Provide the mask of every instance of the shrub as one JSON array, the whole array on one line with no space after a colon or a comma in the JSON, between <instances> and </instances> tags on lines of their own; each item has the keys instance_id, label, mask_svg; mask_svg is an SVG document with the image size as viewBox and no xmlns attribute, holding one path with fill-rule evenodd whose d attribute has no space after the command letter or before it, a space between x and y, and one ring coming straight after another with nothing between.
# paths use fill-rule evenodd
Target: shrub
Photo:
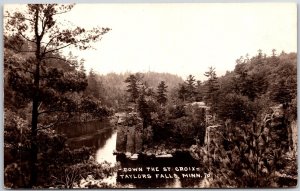
<instances>
[{"instance_id":1,"label":"shrub","mask_svg":"<svg viewBox=\"0 0 300 191\"><path fill-rule=\"evenodd\" d=\"M278 183L279 177L277 173L285 169L287 165L284 151L275 143L281 138L272 136L269 127L255 123L237 126L231 124L231 125L224 128L224 132L220 135L223 139L223 144L217 144L213 139L209 147L198 149L198 155L203 157L200 160L206 168L205 170L210 172L213 176L213 178L210 182L211 187L237 187L241 188L268 187L279 187Z\"/></svg>"}]
</instances>

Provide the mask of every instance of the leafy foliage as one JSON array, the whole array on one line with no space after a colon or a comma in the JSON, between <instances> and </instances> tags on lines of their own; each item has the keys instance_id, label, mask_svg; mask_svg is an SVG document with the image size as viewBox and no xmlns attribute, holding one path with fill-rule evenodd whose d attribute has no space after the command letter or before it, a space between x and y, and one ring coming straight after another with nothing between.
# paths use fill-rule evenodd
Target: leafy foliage
<instances>
[{"instance_id":1,"label":"leafy foliage","mask_svg":"<svg viewBox=\"0 0 300 191\"><path fill-rule=\"evenodd\" d=\"M66 138L49 129L65 120L80 121L101 119L112 114L114 110L107 108L124 109L133 104L134 115L138 113L141 118L135 117L139 124L142 119L144 129L153 131L153 139L146 144L159 143L170 144L176 148L189 147L193 145L204 168L213 174L211 187L276 187L281 185L279 173L291 172L297 175L295 157L290 157L288 151L292 146L289 135L291 123L297 119L297 70L296 53L276 55L276 51L268 58L260 49L257 56L238 59L234 71L227 72L225 76L217 77L215 69L211 67L204 74L208 79L202 83L190 74L184 83L178 76L167 74L149 73L98 75L91 70L87 76L82 62L77 62L70 53L68 59L61 54L62 49L71 46L84 50L88 48L111 29L105 28L94 28L90 30L79 27L63 27L56 20L58 14L70 11L74 5L43 4L30 4L22 12L6 13L5 18L4 54L5 122L4 127L5 149L5 186L11 188L45 187L68 188L81 187L80 183L90 180L101 179L112 174L114 170L106 164L99 165L89 158L92 150L88 148L82 148L78 150L70 150L65 144ZM207 129L207 119L211 114L215 115L222 128L217 125ZM270 106L281 104L274 109L282 109L282 114L270 114ZM205 133L212 133L213 140L205 145ZM124 122L129 126L136 122L130 118ZM86 184L82 186L91 188L104 185ZM201 106L193 102L205 100L205 104ZM129 94L130 99L126 100L125 92ZM153 87L158 87L155 94Z\"/></svg>"},{"instance_id":2,"label":"leafy foliage","mask_svg":"<svg viewBox=\"0 0 300 191\"><path fill-rule=\"evenodd\" d=\"M72 63L60 55L60 51L65 48L72 46L83 50L91 47L91 42L97 42L106 33L111 29L107 28L94 28L89 30L79 27L69 28L65 28L56 21L56 15L71 11L74 5L42 4L28 4L19 11L6 12L4 23L5 23L5 71L5 82L9 95L17 95L17 97L24 97L22 101L25 108L31 102L31 126L30 133L26 138L30 143L30 158L29 162L30 176L30 182L22 184L28 187L33 187L37 182L37 174L39 170L37 165L39 161L39 140L42 130L52 127L56 122L60 122L74 116L74 112L78 112L78 100L74 99L81 92L86 88L87 84L86 77L83 70L80 70L79 65ZM12 102L15 100L5 99ZM47 116L50 112L52 115Z\"/></svg>"},{"instance_id":3,"label":"leafy foliage","mask_svg":"<svg viewBox=\"0 0 300 191\"><path fill-rule=\"evenodd\" d=\"M296 87L296 58L294 53L288 54L282 54L277 56L273 53L272 57L262 56L261 50L258 55L250 59L241 58L237 60L237 64L235 70L226 74L218 79L219 84L217 110L214 110L218 115L219 120L222 126L218 128L209 130L211 141L206 147L198 148L199 152L197 156L203 156L200 160L214 176L210 181L211 187L242 187L246 188L251 187L270 187L295 186L294 179L287 180L282 174L290 174L293 176L297 174L295 164L296 158L292 156L291 147L292 147L291 134L291 121L296 120L296 115L291 113L295 109Z\"/></svg>"},{"instance_id":4,"label":"leafy foliage","mask_svg":"<svg viewBox=\"0 0 300 191\"><path fill-rule=\"evenodd\" d=\"M71 150L66 145L66 137L57 134L54 130L45 129L39 131L37 135L38 147L38 157L37 168L39 177L35 186L37 188L53 187L58 188L73 188L74 186L79 184L81 179L91 175L96 178L102 179L111 174L113 170L111 167L104 164L97 164L94 160L89 158L93 151L93 149L84 147L79 149ZM29 160L30 158L31 146L29 137L30 133L30 126L27 121L21 118L15 113L5 109L5 127L4 131L5 147L5 186L11 188L27 188L30 182L30 165Z\"/></svg>"},{"instance_id":5,"label":"leafy foliage","mask_svg":"<svg viewBox=\"0 0 300 191\"><path fill-rule=\"evenodd\" d=\"M269 57L265 56L265 57L258 55L250 59L241 57L241 58L237 60L237 64L233 72L228 73L218 79L220 85L218 100L219 98L218 108L216 111L222 119L240 120L233 117L242 115L238 113L232 115L230 114L236 110L230 110L228 113L228 108L246 110L253 110L246 114L253 119L260 120L261 116L263 116L271 106L278 104L284 104L286 107L291 108L295 106L296 90L296 58L294 53L289 54L282 54L278 56L274 54ZM236 99L240 103L239 107L232 99Z\"/></svg>"},{"instance_id":6,"label":"leafy foliage","mask_svg":"<svg viewBox=\"0 0 300 191\"><path fill-rule=\"evenodd\" d=\"M255 113L255 108L254 104L250 101L248 97L239 95L238 94L230 93L232 94L227 94L221 101L218 113L220 117L227 118L232 120L238 122L238 121L247 123L252 121L254 118L256 114Z\"/></svg>"},{"instance_id":7,"label":"leafy foliage","mask_svg":"<svg viewBox=\"0 0 300 191\"><path fill-rule=\"evenodd\" d=\"M200 153L204 156L203 161L205 165L214 176L211 182L211 187L233 187L246 188L269 187L279 187L278 183L279 176L275 173L285 169L288 164L285 161L287 156L283 153L286 152L276 143L283 144L285 143L278 141L278 137L274 137L271 126L265 127L254 123L250 125L232 126L227 126L223 132L218 132L222 134L223 140L224 141L219 144L213 140L206 151L204 147Z\"/></svg>"}]
</instances>

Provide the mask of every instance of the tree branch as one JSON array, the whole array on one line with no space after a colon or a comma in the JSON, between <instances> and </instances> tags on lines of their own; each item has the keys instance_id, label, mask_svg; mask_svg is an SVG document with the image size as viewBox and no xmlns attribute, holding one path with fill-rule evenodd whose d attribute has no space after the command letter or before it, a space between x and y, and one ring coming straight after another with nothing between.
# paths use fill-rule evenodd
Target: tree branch
<instances>
[{"instance_id":1,"label":"tree branch","mask_svg":"<svg viewBox=\"0 0 300 191\"><path fill-rule=\"evenodd\" d=\"M52 41L60 35L62 34L58 33L58 35L53 36L48 42L47 44L46 42L46 45L44 49L43 54L44 56L46 53L47 47L49 46Z\"/></svg>"},{"instance_id":2,"label":"tree branch","mask_svg":"<svg viewBox=\"0 0 300 191\"><path fill-rule=\"evenodd\" d=\"M44 60L49 59L54 59L61 60L70 64L73 64L71 62L63 58L51 56L46 57L43 58Z\"/></svg>"},{"instance_id":3,"label":"tree branch","mask_svg":"<svg viewBox=\"0 0 300 191\"><path fill-rule=\"evenodd\" d=\"M55 49L50 50L45 52L44 55L48 53L57 51L72 45L74 45L80 42L75 42L77 43L70 43L64 46L59 47Z\"/></svg>"},{"instance_id":4,"label":"tree branch","mask_svg":"<svg viewBox=\"0 0 300 191\"><path fill-rule=\"evenodd\" d=\"M74 6L76 4L70 4L69 7L65 7L66 10L64 11L58 12L54 14L50 15L53 16L66 13L71 11L71 10Z\"/></svg>"},{"instance_id":5,"label":"tree branch","mask_svg":"<svg viewBox=\"0 0 300 191\"><path fill-rule=\"evenodd\" d=\"M40 39L42 39L43 38L46 26L47 18L45 15L44 18L41 19L42 25L42 30L40 35Z\"/></svg>"},{"instance_id":6,"label":"tree branch","mask_svg":"<svg viewBox=\"0 0 300 191\"><path fill-rule=\"evenodd\" d=\"M38 115L46 114L51 113L57 112L64 113L76 113L80 111L71 111L60 109L53 109L51 110L50 108L49 110L45 110L38 113Z\"/></svg>"},{"instance_id":7,"label":"tree branch","mask_svg":"<svg viewBox=\"0 0 300 191\"><path fill-rule=\"evenodd\" d=\"M23 17L19 17L6 15L4 17L16 19L23 19L31 22L34 23L34 21L30 19Z\"/></svg>"},{"instance_id":8,"label":"tree branch","mask_svg":"<svg viewBox=\"0 0 300 191\"><path fill-rule=\"evenodd\" d=\"M70 12L70 10L68 10L66 11L58 12L54 14L50 15L53 16L66 13Z\"/></svg>"},{"instance_id":9,"label":"tree branch","mask_svg":"<svg viewBox=\"0 0 300 191\"><path fill-rule=\"evenodd\" d=\"M47 54L48 53L57 51L72 45L75 45L81 42L83 42L88 40L92 37L88 37L77 41L76 42L67 44L63 46L59 47L55 49L50 50L44 53ZM96 36L102 36L100 35L104 33L102 33ZM98 39L100 40L103 38Z\"/></svg>"},{"instance_id":10,"label":"tree branch","mask_svg":"<svg viewBox=\"0 0 300 191\"><path fill-rule=\"evenodd\" d=\"M36 130L41 130L48 129L53 127L61 122L65 122L68 121L68 117L67 119L62 119L58 120L55 122L46 126L41 126Z\"/></svg>"},{"instance_id":11,"label":"tree branch","mask_svg":"<svg viewBox=\"0 0 300 191\"><path fill-rule=\"evenodd\" d=\"M87 35L88 37L81 39L71 43L69 43L65 45L63 45L57 48L44 52L43 55L46 55L48 53L57 51L72 45L77 45L77 44L82 42L86 42L90 40L90 41L94 41L99 38L99 41L103 40L101 39L103 38L99 36L101 36L107 32L107 31L105 28L103 32L102 30L99 34L92 36ZM78 36L81 34L77 34ZM55 38L54 36L52 39ZM48 43L49 45L49 42Z\"/></svg>"},{"instance_id":12,"label":"tree branch","mask_svg":"<svg viewBox=\"0 0 300 191\"><path fill-rule=\"evenodd\" d=\"M46 52L45 53L45 54L56 51L60 50L69 46L79 44L77 43L83 42L89 39L90 37L83 39L77 41L73 43L70 43L63 46L59 47L55 49L50 50ZM103 38L98 39L100 40Z\"/></svg>"},{"instance_id":13,"label":"tree branch","mask_svg":"<svg viewBox=\"0 0 300 191\"><path fill-rule=\"evenodd\" d=\"M20 32L18 34L21 36L26 40L33 43L36 43L36 41L28 39L27 37Z\"/></svg>"},{"instance_id":14,"label":"tree branch","mask_svg":"<svg viewBox=\"0 0 300 191\"><path fill-rule=\"evenodd\" d=\"M39 104L38 108L39 110L42 104L42 102L40 102L40 106Z\"/></svg>"},{"instance_id":15,"label":"tree branch","mask_svg":"<svg viewBox=\"0 0 300 191\"><path fill-rule=\"evenodd\" d=\"M39 9L35 10L35 12L36 10L35 15L34 30L36 38L37 38L37 42L40 42L39 38L38 29L38 25L39 15L37 14L39 14L38 10ZM40 56L39 54L38 56Z\"/></svg>"},{"instance_id":16,"label":"tree branch","mask_svg":"<svg viewBox=\"0 0 300 191\"><path fill-rule=\"evenodd\" d=\"M65 112L57 109L54 110L45 110L38 113L38 115L50 113L59 112Z\"/></svg>"}]
</instances>

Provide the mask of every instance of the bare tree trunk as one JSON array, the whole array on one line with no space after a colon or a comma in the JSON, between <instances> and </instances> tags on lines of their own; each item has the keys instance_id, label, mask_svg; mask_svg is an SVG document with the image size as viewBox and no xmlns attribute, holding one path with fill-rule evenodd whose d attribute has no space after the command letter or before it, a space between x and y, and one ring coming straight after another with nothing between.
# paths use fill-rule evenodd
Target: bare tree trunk
<instances>
[{"instance_id":1,"label":"bare tree trunk","mask_svg":"<svg viewBox=\"0 0 300 191\"><path fill-rule=\"evenodd\" d=\"M34 79L34 87L32 107L32 118L31 137L31 168L30 187L31 187L35 185L37 180L37 169L36 165L37 161L37 155L38 151L37 144L37 132L38 116L38 112L39 92L39 64L37 64L36 67L36 71Z\"/></svg>"},{"instance_id":2,"label":"bare tree trunk","mask_svg":"<svg viewBox=\"0 0 300 191\"><path fill-rule=\"evenodd\" d=\"M34 76L34 82L32 104L32 116L31 137L31 162L30 160L31 173L29 185L31 187L35 186L37 182L37 157L38 153L37 140L37 136L38 116L39 94L39 89L40 89L39 85L40 81L40 75L41 55L41 38L38 33L38 19L39 11L40 10L36 9L35 16L35 26L36 46L36 50L35 54L36 58L36 66Z\"/></svg>"}]
</instances>

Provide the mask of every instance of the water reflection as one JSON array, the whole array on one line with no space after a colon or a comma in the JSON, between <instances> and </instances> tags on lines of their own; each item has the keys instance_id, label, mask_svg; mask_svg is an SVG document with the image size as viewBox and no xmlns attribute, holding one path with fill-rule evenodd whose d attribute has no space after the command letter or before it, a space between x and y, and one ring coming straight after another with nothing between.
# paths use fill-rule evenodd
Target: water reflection
<instances>
[{"instance_id":1,"label":"water reflection","mask_svg":"<svg viewBox=\"0 0 300 191\"><path fill-rule=\"evenodd\" d=\"M67 143L71 149L76 149L80 148L84 146L89 147L93 147L98 150L107 145L107 140L111 137L114 132L113 128L110 125L107 121L90 121L92 122L80 123L73 123L65 125L62 125L56 128L57 132L63 134L65 134L68 138Z\"/></svg>"},{"instance_id":2,"label":"water reflection","mask_svg":"<svg viewBox=\"0 0 300 191\"><path fill-rule=\"evenodd\" d=\"M121 168L138 167L163 167L190 166L192 167L199 166L199 162L195 160L187 153L181 153L179 152L171 158L157 158L140 155L138 160L133 161L126 158L125 155L114 156L112 152L116 149L117 135L117 131L106 122L95 122L79 123L75 123L58 127L57 128L57 132L64 134L68 137L67 143L71 149L76 149L84 146L96 148L94 156L97 162L101 163L106 161L114 165L119 161ZM177 173L179 177L175 178L138 179L134 180L130 179L125 180L120 179L120 171L116 171L114 175L103 180L105 182L116 185L121 188L123 187L130 188L175 188L194 187L198 187L202 180L203 179L186 178L182 178L178 172L168 172L171 174ZM151 176L156 177L155 172L150 172Z\"/></svg>"},{"instance_id":3,"label":"water reflection","mask_svg":"<svg viewBox=\"0 0 300 191\"><path fill-rule=\"evenodd\" d=\"M78 137L68 139L67 144L68 144L70 148L75 149L80 148L84 146L89 147L93 147L96 149L98 149L104 147L106 144L107 138L108 140L111 136L113 132L113 129L109 128L106 128L100 131L97 131L90 135L85 135Z\"/></svg>"},{"instance_id":4,"label":"water reflection","mask_svg":"<svg viewBox=\"0 0 300 191\"><path fill-rule=\"evenodd\" d=\"M108 128L111 129L111 126L107 120L103 120L105 121L98 121L80 122L82 123L76 122L66 124L62 124L57 127L56 126L56 131L61 134L65 134L68 138L76 138L81 137L85 135L91 135L95 133L96 132L101 131Z\"/></svg>"},{"instance_id":5,"label":"water reflection","mask_svg":"<svg viewBox=\"0 0 300 191\"><path fill-rule=\"evenodd\" d=\"M111 137L106 140L103 147L97 147L99 148L96 153L96 161L99 163L101 163L105 161L111 163L112 163L113 166L116 162L116 156L114 155L113 154L114 149L115 151L117 138L117 133L115 130L111 136Z\"/></svg>"}]
</instances>

